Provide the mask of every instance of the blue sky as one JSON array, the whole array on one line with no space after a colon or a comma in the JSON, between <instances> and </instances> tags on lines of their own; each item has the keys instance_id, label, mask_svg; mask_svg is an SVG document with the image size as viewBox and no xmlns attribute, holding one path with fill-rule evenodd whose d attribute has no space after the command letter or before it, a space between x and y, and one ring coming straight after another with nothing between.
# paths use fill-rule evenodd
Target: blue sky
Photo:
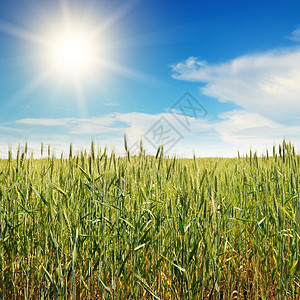
<instances>
[{"instance_id":1,"label":"blue sky","mask_svg":"<svg viewBox=\"0 0 300 300\"><path fill-rule=\"evenodd\" d=\"M300 34L300 1L190 1L186 3L182 1L57 1L10 0L0 3L0 156L6 156L8 147L14 148L27 141L31 150L38 154L40 141L52 145L57 156L62 151L66 152L71 141L77 149L87 148L93 139L99 147L107 146L120 154L123 150L123 136L126 131L133 152L137 141L142 137L149 153L155 152L155 148L161 143L165 143L169 155L190 156L194 153L198 156L235 156L238 150L244 154L251 148L260 152L277 144L284 138L291 139L299 150L300 124ZM66 72L49 59L49 47L54 45L53 35L63 36L64 24L69 24L74 32L83 27L85 36L92 36L93 59L81 75ZM173 111L169 110L188 90L189 94ZM194 109L179 110L193 102Z\"/></svg>"}]
</instances>

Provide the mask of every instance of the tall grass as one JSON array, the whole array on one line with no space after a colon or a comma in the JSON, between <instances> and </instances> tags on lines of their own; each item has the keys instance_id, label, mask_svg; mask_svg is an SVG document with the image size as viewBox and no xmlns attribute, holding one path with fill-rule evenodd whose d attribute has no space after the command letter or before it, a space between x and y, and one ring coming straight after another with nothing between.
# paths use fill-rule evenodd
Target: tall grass
<instances>
[{"instance_id":1,"label":"tall grass","mask_svg":"<svg viewBox=\"0 0 300 300\"><path fill-rule=\"evenodd\" d=\"M251 152L248 156L229 159L219 158L206 158L180 159L164 157L162 146L155 156L147 156L141 143L141 155L131 157L125 139L126 157L118 157L113 153L109 156L106 150L97 152L93 143L89 152L74 155L71 144L68 159L52 157L50 146L46 158L35 160L27 154L27 144L23 153L19 149L15 160L10 149L9 158L0 162L0 294L3 299L227 299L235 298L243 299L299 299L300 273L299 249L300 191L299 169L300 160L291 143L284 141L278 150L274 148L272 157L268 153L262 158ZM41 154L45 154L41 144Z\"/></svg>"}]
</instances>

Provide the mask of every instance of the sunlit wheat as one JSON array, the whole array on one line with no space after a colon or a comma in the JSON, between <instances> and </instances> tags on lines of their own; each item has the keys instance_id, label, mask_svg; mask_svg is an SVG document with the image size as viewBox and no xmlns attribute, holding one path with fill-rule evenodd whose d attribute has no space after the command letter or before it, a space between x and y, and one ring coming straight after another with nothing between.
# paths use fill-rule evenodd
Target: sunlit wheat
<instances>
[{"instance_id":1,"label":"sunlit wheat","mask_svg":"<svg viewBox=\"0 0 300 300\"><path fill-rule=\"evenodd\" d=\"M97 153L93 142L90 151L74 154L71 144L68 159L52 157L50 146L46 158L43 143L40 148L43 159L36 160L27 153L27 144L24 152L18 150L17 157L10 149L8 159L0 160L0 293L3 299L201 299L230 299L235 297L243 299L298 299L300 290L299 231L300 210L299 187L299 159L291 143L284 141L277 152L274 147L273 156L267 155L260 157L255 153L230 159L212 158L177 159L164 157L162 146L154 157L146 155L141 142L141 155L131 156L125 139L126 157L118 157L113 153L109 156L106 149Z\"/></svg>"}]
</instances>

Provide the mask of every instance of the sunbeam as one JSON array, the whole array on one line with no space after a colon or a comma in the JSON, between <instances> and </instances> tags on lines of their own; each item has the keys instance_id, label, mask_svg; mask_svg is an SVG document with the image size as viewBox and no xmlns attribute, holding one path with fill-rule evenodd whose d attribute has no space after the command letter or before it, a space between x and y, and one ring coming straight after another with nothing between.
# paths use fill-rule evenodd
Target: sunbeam
<instances>
[{"instance_id":1,"label":"sunbeam","mask_svg":"<svg viewBox=\"0 0 300 300\"><path fill-rule=\"evenodd\" d=\"M16 104L13 102L19 102L21 98L22 99L23 99L40 86L47 80L51 77L53 76L55 70L52 68L47 68L43 73L39 73L35 78L31 80L14 94L11 99L9 99L10 104Z\"/></svg>"},{"instance_id":2,"label":"sunbeam","mask_svg":"<svg viewBox=\"0 0 300 300\"><path fill-rule=\"evenodd\" d=\"M99 35L100 34L104 34L102 33L106 31L105 30L111 27L123 17L131 11L136 6L138 1L136 0L130 0L132 1L128 1L122 4L120 8L119 8L112 14L103 22L100 25L96 27L96 30L93 30L90 35L90 38L93 38Z\"/></svg>"},{"instance_id":3,"label":"sunbeam","mask_svg":"<svg viewBox=\"0 0 300 300\"><path fill-rule=\"evenodd\" d=\"M80 77L76 77L75 80L75 87L77 104L79 115L79 116L84 118L85 117L87 116L86 106L85 99L84 88L81 81Z\"/></svg>"},{"instance_id":4,"label":"sunbeam","mask_svg":"<svg viewBox=\"0 0 300 300\"><path fill-rule=\"evenodd\" d=\"M101 66L101 68L103 68L113 72L124 77L132 79L136 81L143 82L153 83L157 83L157 80L152 77L149 75L143 72L138 71L119 64L116 64L108 60L93 60L94 64L97 65Z\"/></svg>"},{"instance_id":5,"label":"sunbeam","mask_svg":"<svg viewBox=\"0 0 300 300\"><path fill-rule=\"evenodd\" d=\"M49 46L49 42L40 36L30 31L24 29L12 24L5 22L2 20L0 20L0 31L1 31L7 34L23 39L27 40L31 42L38 43L43 45L48 44Z\"/></svg>"}]
</instances>

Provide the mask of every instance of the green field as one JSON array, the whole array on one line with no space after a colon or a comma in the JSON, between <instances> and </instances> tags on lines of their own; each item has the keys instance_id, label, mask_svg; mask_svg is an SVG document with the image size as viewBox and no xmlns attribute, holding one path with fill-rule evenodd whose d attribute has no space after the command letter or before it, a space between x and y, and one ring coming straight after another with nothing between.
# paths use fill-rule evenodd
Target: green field
<instances>
[{"instance_id":1,"label":"green field","mask_svg":"<svg viewBox=\"0 0 300 300\"><path fill-rule=\"evenodd\" d=\"M89 151L73 155L71 145L69 158L53 158L50 147L42 159L33 159L25 147L24 152L10 153L8 159L0 161L0 294L3 299L271 299L299 299L300 275L299 249L300 191L299 167L300 161L291 143L285 141L271 153L260 156L250 152L246 157L228 158L205 158L183 159L164 157L161 147L156 156L145 155L143 150L139 156L118 157L103 150L95 151L93 142Z\"/></svg>"}]
</instances>

